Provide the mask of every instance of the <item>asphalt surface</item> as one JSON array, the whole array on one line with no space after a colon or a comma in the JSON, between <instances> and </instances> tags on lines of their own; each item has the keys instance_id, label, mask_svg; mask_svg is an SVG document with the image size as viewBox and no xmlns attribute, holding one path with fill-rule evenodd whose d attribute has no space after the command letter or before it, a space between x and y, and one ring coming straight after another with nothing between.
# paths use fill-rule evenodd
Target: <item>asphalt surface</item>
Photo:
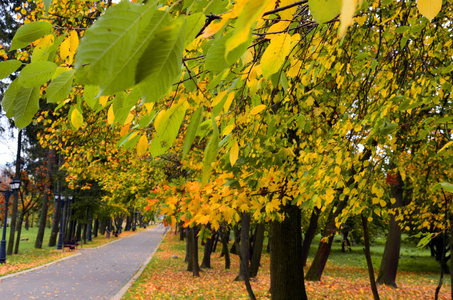
<instances>
[{"instance_id":1,"label":"asphalt surface","mask_svg":"<svg viewBox=\"0 0 453 300\"><path fill-rule=\"evenodd\" d=\"M159 244L166 230L162 224L142 232L120 239L98 248L76 250L81 254L45 267L8 278L0 279L0 300L25 299L112 299L152 255Z\"/></svg>"}]
</instances>

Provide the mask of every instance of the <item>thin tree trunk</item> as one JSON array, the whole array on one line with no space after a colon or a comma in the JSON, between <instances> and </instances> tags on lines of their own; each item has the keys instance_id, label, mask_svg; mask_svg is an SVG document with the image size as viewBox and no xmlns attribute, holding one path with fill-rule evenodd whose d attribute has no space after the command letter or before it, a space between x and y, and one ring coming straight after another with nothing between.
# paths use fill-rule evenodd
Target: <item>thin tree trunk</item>
<instances>
[{"instance_id":1,"label":"thin tree trunk","mask_svg":"<svg viewBox=\"0 0 453 300\"><path fill-rule=\"evenodd\" d=\"M93 236L96 237L98 236L99 224L99 220L97 217L94 221L93 232Z\"/></svg>"},{"instance_id":2,"label":"thin tree trunk","mask_svg":"<svg viewBox=\"0 0 453 300\"><path fill-rule=\"evenodd\" d=\"M390 216L389 229L387 240L385 246L377 279L377 283L387 285L396 288L396 278L400 253L401 239L401 230L398 223L395 219L395 217L392 213ZM396 184L392 184L392 195L396 202L391 206L394 208L402 207L403 203L403 181L399 170L396 175Z\"/></svg>"},{"instance_id":3,"label":"thin tree trunk","mask_svg":"<svg viewBox=\"0 0 453 300\"><path fill-rule=\"evenodd\" d=\"M47 167L47 177L45 180L47 181L42 201L39 225L37 237L35 241L35 248L41 249L42 247L44 235L46 224L48 208L49 195L50 191L50 183L52 175L53 158L55 154L55 150L50 149L48 158Z\"/></svg>"},{"instance_id":4,"label":"thin tree trunk","mask_svg":"<svg viewBox=\"0 0 453 300\"><path fill-rule=\"evenodd\" d=\"M222 232L222 245L223 247L222 252L225 257L225 269L230 269L231 262L230 260L230 256L228 246L228 238L229 230L227 231L225 227Z\"/></svg>"},{"instance_id":5,"label":"thin tree trunk","mask_svg":"<svg viewBox=\"0 0 453 300\"><path fill-rule=\"evenodd\" d=\"M9 240L7 248L7 255L11 255L13 251L13 248L15 239L16 227L18 211L19 193L14 193L13 196L13 206L11 215L10 232ZM22 130L19 130L17 144L17 146L15 176L16 178L21 179L21 167L20 169L21 156L20 151L21 153L22 135Z\"/></svg>"},{"instance_id":6,"label":"thin tree trunk","mask_svg":"<svg viewBox=\"0 0 453 300\"><path fill-rule=\"evenodd\" d=\"M347 197L339 202L335 209L332 210L329 215L326 226L322 234L323 238L320 243L317 252L313 261L306 275L305 279L312 281L320 281L321 277L326 264L330 253L334 235L337 229L335 220L338 215L342 212L347 203Z\"/></svg>"},{"instance_id":7,"label":"thin tree trunk","mask_svg":"<svg viewBox=\"0 0 453 300\"><path fill-rule=\"evenodd\" d=\"M48 246L53 248L56 244L57 239L58 235L60 221L61 215L61 201L54 200L54 208L52 222L52 227L49 240Z\"/></svg>"},{"instance_id":8,"label":"thin tree trunk","mask_svg":"<svg viewBox=\"0 0 453 300\"><path fill-rule=\"evenodd\" d=\"M194 228L187 228L188 232L189 248L189 262L188 271L192 271L194 277L200 277L200 268L198 262L198 244L196 234L196 229Z\"/></svg>"},{"instance_id":9,"label":"thin tree trunk","mask_svg":"<svg viewBox=\"0 0 453 300\"><path fill-rule=\"evenodd\" d=\"M22 224L24 219L25 214L22 212L21 212L18 219L16 227L17 235L15 243L14 254L18 254L20 241L21 235Z\"/></svg>"},{"instance_id":10,"label":"thin tree trunk","mask_svg":"<svg viewBox=\"0 0 453 300\"><path fill-rule=\"evenodd\" d=\"M270 246L271 250L270 259L271 284L270 291L273 300L307 300L307 295L305 289L304 283L303 266L301 253L302 249L301 212L299 208L295 205L287 204L281 208L281 212L287 215L282 222L273 221L270 226Z\"/></svg>"},{"instance_id":11,"label":"thin tree trunk","mask_svg":"<svg viewBox=\"0 0 453 300\"><path fill-rule=\"evenodd\" d=\"M255 236L255 240L253 244L253 250L251 259L250 270L250 277L253 278L257 276L260 264L262 251L263 247L264 239L265 228L264 224L260 223L261 224L257 224L256 229Z\"/></svg>"},{"instance_id":12,"label":"thin tree trunk","mask_svg":"<svg viewBox=\"0 0 453 300\"><path fill-rule=\"evenodd\" d=\"M303 265L306 266L306 262L309 254L311 244L316 233L317 226L320 213L320 208L316 207L314 207L311 216L309 225L304 237L302 248L302 255Z\"/></svg>"},{"instance_id":13,"label":"thin tree trunk","mask_svg":"<svg viewBox=\"0 0 453 300\"><path fill-rule=\"evenodd\" d=\"M204 253L202 263L200 267L203 268L211 268L211 255L213 247L213 241L212 237L210 238L208 238L204 246ZM210 229L210 225L208 223L208 229Z\"/></svg>"},{"instance_id":14,"label":"thin tree trunk","mask_svg":"<svg viewBox=\"0 0 453 300\"><path fill-rule=\"evenodd\" d=\"M369 236L367 224L367 219L361 213L361 217L364 234L364 238L365 246L364 251L367 263L370 282L371 287L373 294L374 300L380 300L376 284L373 267L371 258L370 249Z\"/></svg>"}]
</instances>

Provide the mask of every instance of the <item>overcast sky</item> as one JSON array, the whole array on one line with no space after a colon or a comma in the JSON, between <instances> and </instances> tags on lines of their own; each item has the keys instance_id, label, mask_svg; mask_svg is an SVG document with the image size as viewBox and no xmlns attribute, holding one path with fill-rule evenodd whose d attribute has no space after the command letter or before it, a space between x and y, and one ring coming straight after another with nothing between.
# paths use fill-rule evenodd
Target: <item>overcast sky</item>
<instances>
[{"instance_id":1,"label":"overcast sky","mask_svg":"<svg viewBox=\"0 0 453 300\"><path fill-rule=\"evenodd\" d=\"M11 130L7 128L5 132L0 133L0 165L4 165L7 163L13 163L15 159L17 146L17 130L16 127L13 131L14 137L11 137ZM3 116L0 120L1 127L8 128L7 120Z\"/></svg>"}]
</instances>

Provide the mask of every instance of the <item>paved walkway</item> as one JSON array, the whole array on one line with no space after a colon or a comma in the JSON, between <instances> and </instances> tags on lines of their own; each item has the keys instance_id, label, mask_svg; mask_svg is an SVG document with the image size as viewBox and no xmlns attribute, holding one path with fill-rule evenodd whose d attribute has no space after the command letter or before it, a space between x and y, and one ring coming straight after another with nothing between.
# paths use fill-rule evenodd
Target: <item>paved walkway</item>
<instances>
[{"instance_id":1,"label":"paved walkway","mask_svg":"<svg viewBox=\"0 0 453 300\"><path fill-rule=\"evenodd\" d=\"M153 253L160 242L165 231L164 225L160 225L124 238L96 249L87 249L78 250L81 254L43 268L5 279L0 279L0 299L4 300L17 299L52 299L56 298L63 299L112 299L140 268Z\"/></svg>"}]
</instances>

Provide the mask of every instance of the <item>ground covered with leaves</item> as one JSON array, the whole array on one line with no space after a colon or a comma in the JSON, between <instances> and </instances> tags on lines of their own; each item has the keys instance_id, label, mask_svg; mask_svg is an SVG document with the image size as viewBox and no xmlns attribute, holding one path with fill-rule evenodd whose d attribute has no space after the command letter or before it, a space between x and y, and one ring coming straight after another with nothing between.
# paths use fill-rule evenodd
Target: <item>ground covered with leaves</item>
<instances>
[{"instance_id":1,"label":"ground covered with leaves","mask_svg":"<svg viewBox=\"0 0 453 300\"><path fill-rule=\"evenodd\" d=\"M179 236L169 232L151 261L142 274L122 299L249 299L243 282L234 281L239 271L239 264L237 255L231 255L231 270L224 270L224 259L219 257L219 250L212 255L211 261L212 269L203 269L200 278L193 277L191 272L186 271L187 265L184 261L185 253L185 244L179 240ZM338 263L334 257L333 261L329 261L320 282L310 282L306 281L305 285L309 299L372 299L372 293L369 285L367 269L353 264ZM438 283L438 274L402 271L398 273L397 282L399 289L379 285L379 291L381 299L434 299L435 290ZM264 253L262 260L262 264L257 278L252 279L251 284L257 299L270 299L269 288L270 288L269 255ZM450 287L448 282L451 278L446 275L439 299L450 299ZM200 259L202 254L202 247L200 247Z\"/></svg>"}]
</instances>

